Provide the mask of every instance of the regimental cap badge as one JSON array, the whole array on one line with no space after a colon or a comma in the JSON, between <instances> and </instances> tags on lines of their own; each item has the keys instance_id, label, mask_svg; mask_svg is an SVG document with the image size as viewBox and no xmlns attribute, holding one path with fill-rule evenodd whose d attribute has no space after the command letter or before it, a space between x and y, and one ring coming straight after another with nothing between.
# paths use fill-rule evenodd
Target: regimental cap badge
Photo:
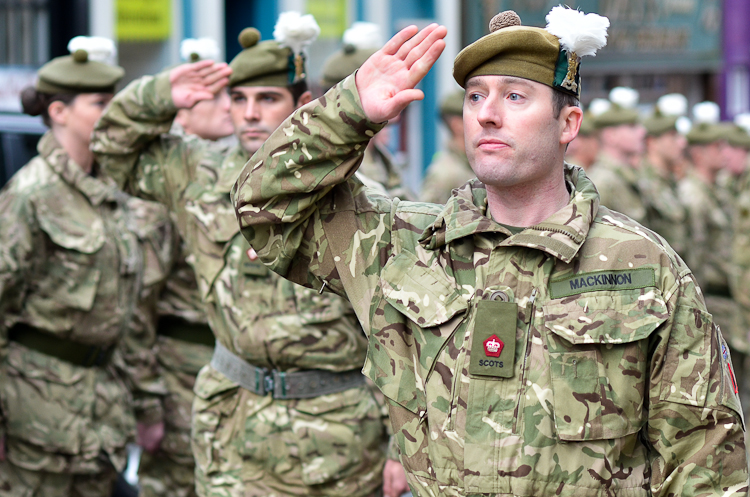
<instances>
[{"instance_id":1,"label":"regimental cap badge","mask_svg":"<svg viewBox=\"0 0 750 497\"><path fill-rule=\"evenodd\" d=\"M494 357L496 358L500 356L502 351L504 347L504 343L494 334L488 338L484 341L484 345L485 353L487 357Z\"/></svg>"}]
</instances>

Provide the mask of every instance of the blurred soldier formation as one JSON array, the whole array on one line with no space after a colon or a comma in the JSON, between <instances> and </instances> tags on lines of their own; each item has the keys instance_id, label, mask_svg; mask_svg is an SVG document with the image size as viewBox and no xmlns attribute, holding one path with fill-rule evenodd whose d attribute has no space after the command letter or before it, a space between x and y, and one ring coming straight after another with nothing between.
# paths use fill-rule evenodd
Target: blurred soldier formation
<instances>
[{"instance_id":1,"label":"blurred soldier formation","mask_svg":"<svg viewBox=\"0 0 750 497\"><path fill-rule=\"evenodd\" d=\"M126 444L136 442L144 449L139 471L139 494L147 497L400 496L411 488L418 496L507 493L482 456L495 441L511 460L547 458L530 476L525 463L507 475L517 495L550 494L535 478L554 480L564 495L575 495L582 461L566 456L578 446L560 442L549 429L538 390L514 416L529 425L514 443L505 437L513 431L465 409L485 396L488 403L505 404L490 391L512 383L474 379L479 347L469 354L463 334L446 343L447 328L462 330L467 298L425 270L458 256L457 265L472 267L471 248L431 261L388 257L382 219L393 211L402 232L393 242L443 250L447 237L489 229L461 208L476 201L490 211L466 149L463 111L472 99L463 89L445 96L438 115L448 131L444 150L434 156L421 189L421 204L400 177L402 168L386 145L390 142L384 122L397 123L405 104L372 123L350 74L379 70L387 58L378 26L359 22L344 34L341 49L327 59L319 82L325 96L315 119L299 109L314 100L307 77L307 50L320 31L311 15L281 13L270 42L248 27L238 37L243 50L227 65L212 39L184 40L181 52L184 63L138 79L114 94L124 70L114 65L114 44L109 39L78 37L69 44L71 56L58 57L39 69L37 85L23 92L24 112L42 116L50 131L39 141L38 153L0 192L0 496L109 496L125 463ZM694 353L708 365L702 377L706 410L723 410L717 417L728 434L738 430L732 423L737 390L747 408L750 392L750 116L719 124L718 106L700 103L689 131L679 125L688 111L682 95L666 95L643 117L637 110L638 93L628 87L590 104L581 121L572 105L562 105L581 124L567 148L564 185L574 210L594 205L595 189L632 246L645 247L640 236L680 255L665 267L666 280L693 271L708 310L727 338L735 371L719 335ZM511 54L530 39L509 34L520 28L510 15L493 21L493 32L456 59L456 82L466 88L471 76L508 76L540 82L524 65L504 66L505 51ZM497 304L520 302L518 351L526 339L539 342L537 293L514 300L511 279L531 283L538 268L554 270L524 254L519 273L488 293ZM547 85L578 99L580 57L547 32L526 58L568 78ZM680 318L663 301L618 301L631 325L652 331L666 319L676 329ZM609 438L634 437L643 426L605 427L598 437L566 418L556 420L560 440L607 444ZM444 27L399 36L403 54L415 65L438 54ZM478 241L477 256L505 237L524 233L520 223ZM728 492L746 490L733 459L723 470ZM358 213L371 230L359 232L335 207ZM243 233L230 194L239 177L239 198L255 197L256 204L238 203ZM686 325L711 329L700 302ZM638 469L662 481L670 464ZM576 361L559 360L558 388ZM424 310L401 299L426 291ZM477 450L476 468L464 466L463 450ZM336 163L342 169L321 174L316 161ZM745 452L734 439L725 441L736 460ZM256 219L291 224L271 232ZM257 168L265 179L250 186L249 174ZM563 351L571 346L558 337L549 344ZM336 188L349 178L355 194ZM323 195L303 189L312 184L328 190ZM464 372L452 360L472 360ZM492 316L482 323L507 329ZM332 208L329 220L312 210ZM320 233L329 230L335 236L321 244ZM515 443L530 450L516 459ZM559 390L576 395L578 382ZM569 240L549 245L555 255Z\"/></svg>"}]
</instances>

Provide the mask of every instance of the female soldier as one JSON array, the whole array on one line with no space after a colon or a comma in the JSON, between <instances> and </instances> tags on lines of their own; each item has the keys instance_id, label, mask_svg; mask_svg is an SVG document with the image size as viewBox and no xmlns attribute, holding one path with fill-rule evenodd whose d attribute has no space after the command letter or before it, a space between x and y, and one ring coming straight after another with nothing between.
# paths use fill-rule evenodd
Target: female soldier
<instances>
[{"instance_id":1,"label":"female soldier","mask_svg":"<svg viewBox=\"0 0 750 497\"><path fill-rule=\"evenodd\" d=\"M158 205L129 197L100 175L89 146L92 130L123 74L122 68L96 61L102 39L82 40L87 49L71 50L73 55L55 58L39 70L36 88L27 88L21 96L25 113L41 116L50 130L40 139L37 156L21 169L0 193L0 441L0 494L14 496L109 496L119 468L124 465L125 446L135 432L136 423L132 397L121 374L111 361L112 351L127 331L130 337L134 326L147 326L148 312L139 302L163 277L168 258L170 237L166 212Z\"/></svg>"}]
</instances>

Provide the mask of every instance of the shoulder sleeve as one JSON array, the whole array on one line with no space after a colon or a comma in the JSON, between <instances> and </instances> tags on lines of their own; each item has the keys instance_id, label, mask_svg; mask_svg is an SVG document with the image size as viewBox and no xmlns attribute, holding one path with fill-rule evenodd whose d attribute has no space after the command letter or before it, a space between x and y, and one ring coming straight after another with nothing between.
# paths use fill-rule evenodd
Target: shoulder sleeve
<instances>
[{"instance_id":1,"label":"shoulder sleeve","mask_svg":"<svg viewBox=\"0 0 750 497\"><path fill-rule=\"evenodd\" d=\"M319 289L325 286L340 294L348 293L351 300L352 287L343 290L348 281L354 286L353 275L358 276L357 287L370 287L375 284L389 245L392 203L388 197L364 186L354 175L361 162L367 143L385 125L368 122L361 108L353 76L340 83L321 98L297 110L277 129L246 165L233 189L232 194L242 232L264 262L281 275L297 283Z\"/></svg>"},{"instance_id":2,"label":"shoulder sleeve","mask_svg":"<svg viewBox=\"0 0 750 497\"><path fill-rule=\"evenodd\" d=\"M663 329L655 334L652 346L647 438L653 448L651 489L654 496L680 495L685 496L710 495L748 495L748 463L744 437L745 430L730 356L722 335L707 312L692 274L688 272L679 280L677 289L669 300L672 311Z\"/></svg>"},{"instance_id":3,"label":"shoulder sleeve","mask_svg":"<svg viewBox=\"0 0 750 497\"><path fill-rule=\"evenodd\" d=\"M181 153L172 149L182 147L182 141L178 139L161 139L170 129L177 110L171 100L171 90L168 71L155 76L146 76L131 83L116 95L96 125L92 138L91 147L98 163L106 174L114 179L121 188L127 188L140 195L167 203L164 187L163 170L164 162Z\"/></svg>"}]
</instances>

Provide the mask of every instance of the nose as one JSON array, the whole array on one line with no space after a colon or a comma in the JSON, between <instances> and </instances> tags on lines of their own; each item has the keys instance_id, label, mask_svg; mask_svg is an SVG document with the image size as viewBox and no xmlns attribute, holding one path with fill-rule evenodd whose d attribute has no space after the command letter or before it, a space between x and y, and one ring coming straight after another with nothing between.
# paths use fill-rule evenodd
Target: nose
<instances>
[{"instance_id":1,"label":"nose","mask_svg":"<svg viewBox=\"0 0 750 497\"><path fill-rule=\"evenodd\" d=\"M259 111L260 107L254 99L249 99L246 106L244 115L244 119L249 122L258 121L259 119Z\"/></svg>"},{"instance_id":2,"label":"nose","mask_svg":"<svg viewBox=\"0 0 750 497\"><path fill-rule=\"evenodd\" d=\"M494 95L490 94L483 100L477 113L477 121L484 127L488 126L493 127L500 127L502 124L502 103L497 100Z\"/></svg>"}]
</instances>

